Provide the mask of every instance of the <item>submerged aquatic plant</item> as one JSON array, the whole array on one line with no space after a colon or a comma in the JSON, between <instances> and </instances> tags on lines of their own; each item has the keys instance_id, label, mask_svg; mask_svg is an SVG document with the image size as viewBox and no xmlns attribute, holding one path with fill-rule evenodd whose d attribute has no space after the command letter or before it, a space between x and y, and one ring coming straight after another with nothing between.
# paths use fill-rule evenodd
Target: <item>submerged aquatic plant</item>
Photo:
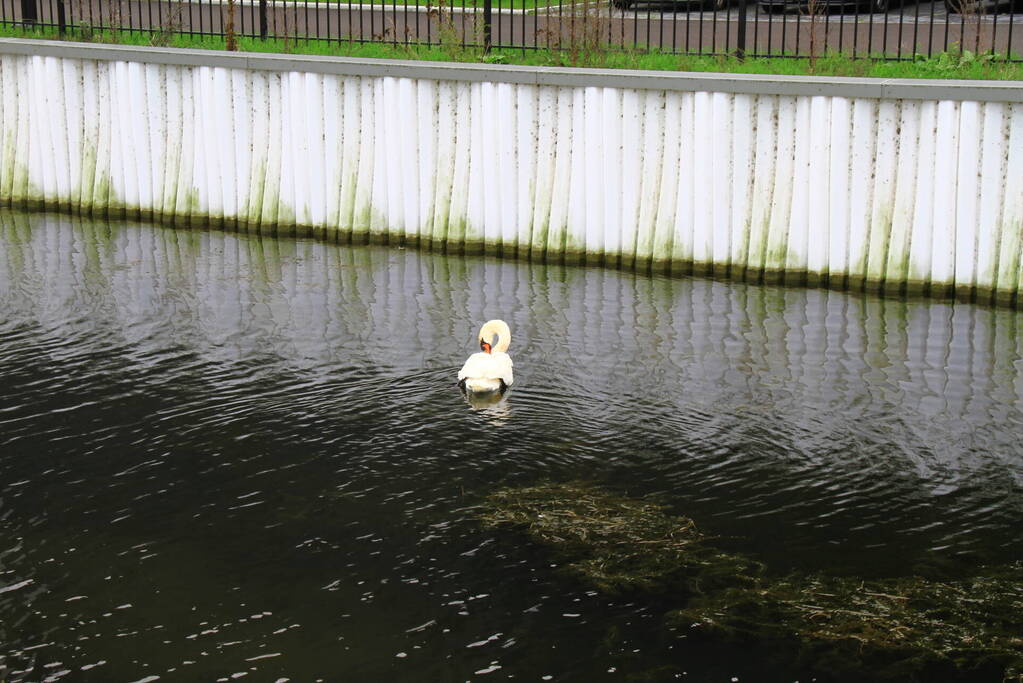
<instances>
[{"instance_id":1,"label":"submerged aquatic plant","mask_svg":"<svg viewBox=\"0 0 1023 683\"><path fill-rule=\"evenodd\" d=\"M666 615L669 625L683 628L687 634L731 640L773 639L792 643L799 659L838 674L869 670L875 678L906 680L922 673L981 672L995 680L1017 680L1023 671L1023 565L1016 563L964 581L933 581L918 577L868 581L856 578L819 575L797 575L764 581L754 590L724 592L700 597Z\"/></svg>"},{"instance_id":2,"label":"submerged aquatic plant","mask_svg":"<svg viewBox=\"0 0 1023 683\"><path fill-rule=\"evenodd\" d=\"M560 554L567 572L602 592L645 592L675 606L665 614L665 626L686 636L761 643L774 642L785 648L799 664L854 680L868 671L872 679L907 680L969 672L1006 681L1023 681L1023 562L985 570L968 580L939 581L916 577L875 580L814 574L771 576L763 565L751 559L717 550L689 518L669 514L665 507L648 501L625 498L595 486L579 483L551 483L522 488L507 488L494 492L485 501L478 516L486 527L516 529Z\"/></svg>"},{"instance_id":3,"label":"submerged aquatic plant","mask_svg":"<svg viewBox=\"0 0 1023 683\"><path fill-rule=\"evenodd\" d=\"M604 592L617 593L638 590L649 592L685 591L699 593L721 583L747 585L760 570L759 565L744 558L719 552L709 547L691 519L667 514L663 506L653 502L626 498L583 483L560 483L497 491L490 495L480 513L480 520L489 527L514 527L524 529L530 537L554 549L565 557L566 570Z\"/></svg>"}]
</instances>

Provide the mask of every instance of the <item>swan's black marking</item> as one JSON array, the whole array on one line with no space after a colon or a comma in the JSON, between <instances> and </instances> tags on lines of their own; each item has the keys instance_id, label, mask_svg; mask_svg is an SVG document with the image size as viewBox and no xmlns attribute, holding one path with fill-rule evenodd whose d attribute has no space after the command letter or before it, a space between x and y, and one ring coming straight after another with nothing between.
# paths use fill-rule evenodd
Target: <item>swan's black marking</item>
<instances>
[{"instance_id":1,"label":"swan's black marking","mask_svg":"<svg viewBox=\"0 0 1023 683\"><path fill-rule=\"evenodd\" d=\"M466 379L459 380L457 384L463 395L468 393L468 390L466 388L466 383L468 378L464 378ZM504 380L499 378L500 383L499 394L504 395L508 389L508 386Z\"/></svg>"}]
</instances>

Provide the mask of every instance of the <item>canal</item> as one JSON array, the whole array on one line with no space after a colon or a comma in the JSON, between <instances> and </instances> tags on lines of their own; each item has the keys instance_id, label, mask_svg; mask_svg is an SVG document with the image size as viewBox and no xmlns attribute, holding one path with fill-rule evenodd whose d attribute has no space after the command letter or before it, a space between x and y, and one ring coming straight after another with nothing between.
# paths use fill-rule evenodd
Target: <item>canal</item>
<instances>
[{"instance_id":1,"label":"canal","mask_svg":"<svg viewBox=\"0 0 1023 683\"><path fill-rule=\"evenodd\" d=\"M582 480L634 498L655 497L731 551L751 556L775 572L821 572L872 579L916 574L954 581L988 565L1018 561L1023 535L1023 320L1015 310L809 289L796 289L213 231L208 232L0 211L0 680L317 680L378 681L596 680L783 681L826 675L812 662L774 668L744 647L666 637L657 600L606 595L566 578L546 549L479 525L476 505L497 488ZM480 323L497 316L511 324L516 386L497 404L469 404L454 382Z\"/></svg>"}]
</instances>

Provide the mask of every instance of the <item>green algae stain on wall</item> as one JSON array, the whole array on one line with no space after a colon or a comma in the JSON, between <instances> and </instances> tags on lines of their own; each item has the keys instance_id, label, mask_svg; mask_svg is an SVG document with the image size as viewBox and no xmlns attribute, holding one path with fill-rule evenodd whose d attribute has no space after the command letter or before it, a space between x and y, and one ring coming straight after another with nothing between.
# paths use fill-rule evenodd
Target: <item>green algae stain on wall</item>
<instances>
[{"instance_id":1,"label":"green algae stain on wall","mask_svg":"<svg viewBox=\"0 0 1023 683\"><path fill-rule=\"evenodd\" d=\"M886 267L888 256L888 247L892 229L892 209L890 205L886 204L878 208L868 227L868 245L866 251L866 279L870 282L881 282L885 279Z\"/></svg>"},{"instance_id":2,"label":"green algae stain on wall","mask_svg":"<svg viewBox=\"0 0 1023 683\"><path fill-rule=\"evenodd\" d=\"M996 301L1009 304L1016 293L1019 279L1020 257L1020 231L1023 226L1023 221L1010 222L1002 222L1002 238L999 249L1000 253L996 286Z\"/></svg>"},{"instance_id":3,"label":"green algae stain on wall","mask_svg":"<svg viewBox=\"0 0 1023 683\"><path fill-rule=\"evenodd\" d=\"M180 199L180 203L181 207L180 212L184 217L203 217L204 210L201 202L199 188L192 187L185 190Z\"/></svg>"},{"instance_id":4,"label":"green algae stain on wall","mask_svg":"<svg viewBox=\"0 0 1023 683\"><path fill-rule=\"evenodd\" d=\"M930 272L919 267L912 259L907 257L906 275L904 284L907 294L919 294L925 291L931 286L939 287L941 283L936 281L932 282L930 276Z\"/></svg>"},{"instance_id":5,"label":"green algae stain on wall","mask_svg":"<svg viewBox=\"0 0 1023 683\"><path fill-rule=\"evenodd\" d=\"M91 140L84 140L81 157L81 175L80 184L76 194L72 190L72 198L77 194L77 204L80 210L88 210L92 208L93 190L96 181L97 165L97 149Z\"/></svg>"},{"instance_id":6,"label":"green algae stain on wall","mask_svg":"<svg viewBox=\"0 0 1023 683\"><path fill-rule=\"evenodd\" d=\"M340 192L338 226L341 231L345 233L355 232L355 205L357 173L353 171L348 174L345 180L341 181Z\"/></svg>"},{"instance_id":7,"label":"green algae stain on wall","mask_svg":"<svg viewBox=\"0 0 1023 683\"><path fill-rule=\"evenodd\" d=\"M369 235L373 221L373 210L369 203L355 209L350 228L353 233L359 235Z\"/></svg>"},{"instance_id":8,"label":"green algae stain on wall","mask_svg":"<svg viewBox=\"0 0 1023 683\"><path fill-rule=\"evenodd\" d=\"M267 173L266 161L263 160L254 164L250 176L249 191L241 215L245 222L251 225L259 225L262 214L262 207L264 199L266 177Z\"/></svg>"},{"instance_id":9,"label":"green algae stain on wall","mask_svg":"<svg viewBox=\"0 0 1023 683\"><path fill-rule=\"evenodd\" d=\"M101 171L96 174L92 191L92 200L88 208L91 212L106 214L110 211L110 207L119 204L124 205L117 198L109 172Z\"/></svg>"},{"instance_id":10,"label":"green algae stain on wall","mask_svg":"<svg viewBox=\"0 0 1023 683\"><path fill-rule=\"evenodd\" d=\"M30 174L27 166L14 162L11 174L12 180L11 203L16 206L42 206L44 201L44 192L42 187L30 180Z\"/></svg>"},{"instance_id":11,"label":"green algae stain on wall","mask_svg":"<svg viewBox=\"0 0 1023 683\"><path fill-rule=\"evenodd\" d=\"M301 226L297 223L296 214L294 208L284 202L278 200L277 205L277 217L275 225L279 231L282 229L293 229Z\"/></svg>"},{"instance_id":12,"label":"green algae stain on wall","mask_svg":"<svg viewBox=\"0 0 1023 683\"><path fill-rule=\"evenodd\" d=\"M14 134L9 130L3 132L1 138L4 144L0 148L0 202L13 200L13 186L16 170L15 157L16 159L16 139Z\"/></svg>"},{"instance_id":13,"label":"green algae stain on wall","mask_svg":"<svg viewBox=\"0 0 1023 683\"><path fill-rule=\"evenodd\" d=\"M775 272L779 272L784 271L789 260L788 246L785 242L775 241L773 244L769 244L765 256L765 270Z\"/></svg>"}]
</instances>

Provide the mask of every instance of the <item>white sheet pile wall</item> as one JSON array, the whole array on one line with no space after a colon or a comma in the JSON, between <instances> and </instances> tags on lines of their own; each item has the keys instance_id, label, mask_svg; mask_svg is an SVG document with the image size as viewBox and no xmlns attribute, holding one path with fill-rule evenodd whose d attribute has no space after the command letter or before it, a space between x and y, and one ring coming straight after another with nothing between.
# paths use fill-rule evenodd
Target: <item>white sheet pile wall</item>
<instances>
[{"instance_id":1,"label":"white sheet pile wall","mask_svg":"<svg viewBox=\"0 0 1023 683\"><path fill-rule=\"evenodd\" d=\"M1023 106L1022 102L756 93L486 81L437 78L368 75L148 62L142 50L135 60L4 53L0 49L0 202L102 214L153 216L284 233L300 226L328 239L340 234L468 248L488 245L519 254L577 257L603 262L727 271L734 275L776 273L857 286L864 282L947 293L951 288L1012 300L1019 286L1023 222Z\"/></svg>"}]
</instances>

